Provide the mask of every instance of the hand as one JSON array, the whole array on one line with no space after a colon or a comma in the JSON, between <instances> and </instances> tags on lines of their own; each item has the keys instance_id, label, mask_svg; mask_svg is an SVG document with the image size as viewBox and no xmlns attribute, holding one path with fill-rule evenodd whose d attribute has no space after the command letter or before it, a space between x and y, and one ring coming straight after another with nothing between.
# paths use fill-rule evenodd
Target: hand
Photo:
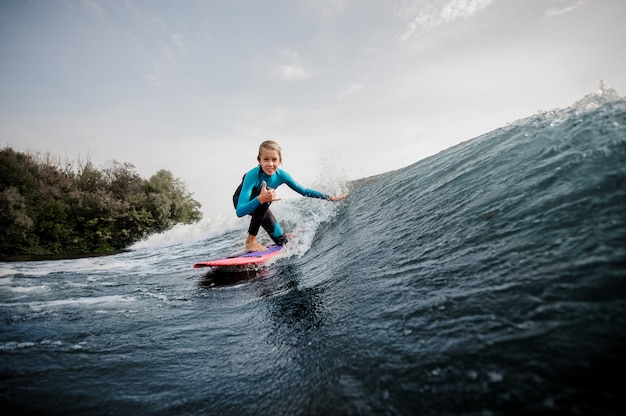
<instances>
[{"instance_id":1,"label":"hand","mask_svg":"<svg viewBox=\"0 0 626 416\"><path fill-rule=\"evenodd\" d=\"M332 196L330 196L329 200L333 202L341 201L341 200L345 199L350 195L346 194L342 194L344 195Z\"/></svg>"},{"instance_id":2,"label":"hand","mask_svg":"<svg viewBox=\"0 0 626 416\"><path fill-rule=\"evenodd\" d=\"M266 182L264 181L259 195L258 198L261 203L264 203L278 201L280 200L280 198L276 198L276 191L273 189L268 189L266 185Z\"/></svg>"}]
</instances>

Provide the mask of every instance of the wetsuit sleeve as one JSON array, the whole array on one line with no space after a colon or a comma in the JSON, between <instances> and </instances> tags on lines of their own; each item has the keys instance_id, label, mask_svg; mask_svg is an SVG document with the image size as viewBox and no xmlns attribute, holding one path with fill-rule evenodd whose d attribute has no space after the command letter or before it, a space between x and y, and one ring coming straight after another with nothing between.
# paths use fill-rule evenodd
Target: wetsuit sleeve
<instances>
[{"instance_id":1,"label":"wetsuit sleeve","mask_svg":"<svg viewBox=\"0 0 626 416\"><path fill-rule=\"evenodd\" d=\"M314 198L324 199L329 200L330 196L326 194L320 192L303 186L296 182L290 174L283 170L282 169L281 173L283 181L292 189L298 193L304 196Z\"/></svg>"},{"instance_id":2,"label":"wetsuit sleeve","mask_svg":"<svg viewBox=\"0 0 626 416\"><path fill-rule=\"evenodd\" d=\"M238 217L242 217L246 215L250 214L257 208L262 204L257 197L252 197L253 188L257 185L256 182L256 175L253 174L253 171L249 171L245 176L243 181L241 190L236 208L236 213Z\"/></svg>"}]
</instances>

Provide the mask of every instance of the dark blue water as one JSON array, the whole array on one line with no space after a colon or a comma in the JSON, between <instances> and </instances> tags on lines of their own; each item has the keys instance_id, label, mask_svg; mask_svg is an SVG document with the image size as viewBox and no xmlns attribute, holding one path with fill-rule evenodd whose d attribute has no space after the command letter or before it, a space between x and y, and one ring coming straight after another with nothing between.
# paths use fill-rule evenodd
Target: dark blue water
<instances>
[{"instance_id":1,"label":"dark blue water","mask_svg":"<svg viewBox=\"0 0 626 416\"><path fill-rule=\"evenodd\" d=\"M192 269L192 263L240 250L247 223L231 219L212 219L190 227L180 227L136 245L130 253L91 259L0 264L0 406L10 414L317 415L410 415L623 414L626 390L620 381L626 371L626 100L605 89L561 110L538 114L447 150L404 169L350 183L351 198L344 204L326 204L317 200L295 199L275 205L285 227L297 233L289 248L267 269L245 273L221 273Z\"/></svg>"}]
</instances>

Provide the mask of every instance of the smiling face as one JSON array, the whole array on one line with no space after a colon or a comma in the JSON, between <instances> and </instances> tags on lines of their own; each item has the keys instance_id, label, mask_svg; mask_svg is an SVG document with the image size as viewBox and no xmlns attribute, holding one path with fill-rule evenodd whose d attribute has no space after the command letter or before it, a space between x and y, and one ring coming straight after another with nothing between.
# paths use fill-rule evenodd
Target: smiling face
<instances>
[{"instance_id":1,"label":"smiling face","mask_svg":"<svg viewBox=\"0 0 626 416\"><path fill-rule=\"evenodd\" d=\"M261 148L258 158L259 163L264 173L269 176L273 175L277 170L281 163L281 157L278 151L270 149L265 148Z\"/></svg>"}]
</instances>

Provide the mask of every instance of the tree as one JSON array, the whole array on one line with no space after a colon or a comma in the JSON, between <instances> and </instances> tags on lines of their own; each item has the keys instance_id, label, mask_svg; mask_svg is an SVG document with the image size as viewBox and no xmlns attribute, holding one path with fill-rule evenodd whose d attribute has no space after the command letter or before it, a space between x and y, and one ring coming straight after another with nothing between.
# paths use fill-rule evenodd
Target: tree
<instances>
[{"instance_id":1,"label":"tree","mask_svg":"<svg viewBox=\"0 0 626 416\"><path fill-rule=\"evenodd\" d=\"M26 199L21 195L16 187L8 187L0 192L0 230L0 253L15 254L29 250L34 244L32 232L33 222L28 213L26 207Z\"/></svg>"},{"instance_id":2,"label":"tree","mask_svg":"<svg viewBox=\"0 0 626 416\"><path fill-rule=\"evenodd\" d=\"M145 191L147 195L147 208L152 214L157 229L161 231L169 228L176 223L191 223L199 220L202 216L200 210L201 204L194 200L191 193L187 191L186 186L179 178L175 178L171 172L167 170L160 170L145 183Z\"/></svg>"},{"instance_id":3,"label":"tree","mask_svg":"<svg viewBox=\"0 0 626 416\"><path fill-rule=\"evenodd\" d=\"M148 180L143 179L136 173L133 164L112 161L102 170L96 169L91 162L79 163L75 166L70 163L63 164L48 153L37 157L17 152L7 147L0 152L0 256L23 254L82 254L123 249L150 233L167 230L177 223L190 223L201 219L200 204L195 201L183 182L167 170L160 170Z\"/></svg>"}]
</instances>

